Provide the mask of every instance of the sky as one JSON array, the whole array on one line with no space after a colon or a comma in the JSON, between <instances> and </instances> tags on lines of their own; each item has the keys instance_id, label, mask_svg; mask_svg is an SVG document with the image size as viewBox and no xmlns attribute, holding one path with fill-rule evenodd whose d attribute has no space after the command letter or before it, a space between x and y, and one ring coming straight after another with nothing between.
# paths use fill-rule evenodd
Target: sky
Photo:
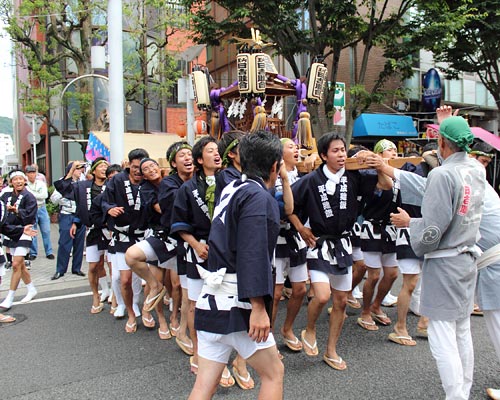
<instances>
[{"instance_id":1,"label":"sky","mask_svg":"<svg viewBox=\"0 0 500 400\"><path fill-rule=\"evenodd\" d=\"M2 93L0 96L0 116L13 118L13 85L11 59L10 51L11 47L10 39L4 30L4 24L0 20L0 86Z\"/></svg>"}]
</instances>

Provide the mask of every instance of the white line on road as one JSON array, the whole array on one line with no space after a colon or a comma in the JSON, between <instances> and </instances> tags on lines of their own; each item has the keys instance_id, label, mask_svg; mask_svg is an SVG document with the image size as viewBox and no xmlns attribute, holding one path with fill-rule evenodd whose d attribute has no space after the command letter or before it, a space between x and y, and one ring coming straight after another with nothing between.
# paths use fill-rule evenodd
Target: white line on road
<instances>
[{"instance_id":1,"label":"white line on road","mask_svg":"<svg viewBox=\"0 0 500 400\"><path fill-rule=\"evenodd\" d=\"M25 304L38 303L52 301L67 299L81 297L88 296L92 295L92 292L86 292L82 293L79 293L75 294L65 295L50 297L46 298L34 299L27 303L15 302L14 301L13 305L20 305Z\"/></svg>"}]
</instances>

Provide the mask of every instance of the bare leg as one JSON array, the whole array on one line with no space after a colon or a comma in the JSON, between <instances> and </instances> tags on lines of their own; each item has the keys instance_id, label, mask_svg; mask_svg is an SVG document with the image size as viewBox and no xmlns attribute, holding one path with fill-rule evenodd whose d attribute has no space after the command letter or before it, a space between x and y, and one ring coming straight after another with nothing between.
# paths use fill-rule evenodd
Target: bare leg
<instances>
[{"instance_id":1,"label":"bare leg","mask_svg":"<svg viewBox=\"0 0 500 400\"><path fill-rule=\"evenodd\" d=\"M196 331L194 327L194 318L196 301L188 300L189 301L189 305L187 319L187 324L189 329L190 335L191 340L193 345L193 363L199 365L198 362L198 353L197 355L198 348L198 344L197 335ZM186 297L187 295L187 290L186 292Z\"/></svg>"},{"instance_id":2,"label":"bare leg","mask_svg":"<svg viewBox=\"0 0 500 400\"><path fill-rule=\"evenodd\" d=\"M15 291L19 285L21 278L25 284L31 283L31 276L24 263L24 256L12 256L12 274L10 284L10 290Z\"/></svg>"},{"instance_id":3,"label":"bare leg","mask_svg":"<svg viewBox=\"0 0 500 400\"><path fill-rule=\"evenodd\" d=\"M182 295L181 300L181 308L180 317L179 330L177 334L177 338L184 343L188 343L191 344L191 340L188 336L187 332L188 326L189 304L187 289L182 288L181 291Z\"/></svg>"},{"instance_id":4,"label":"bare leg","mask_svg":"<svg viewBox=\"0 0 500 400\"><path fill-rule=\"evenodd\" d=\"M133 308L133 302L132 279L132 270L120 270L121 290L124 302L127 310L128 316L127 325L131 326L136 323L136 317Z\"/></svg>"},{"instance_id":5,"label":"bare leg","mask_svg":"<svg viewBox=\"0 0 500 400\"><path fill-rule=\"evenodd\" d=\"M397 314L397 321L394 327L395 333L399 336L409 336L407 329L407 316L409 308L410 301L413 290L414 290L419 278L419 274L403 274L403 284L400 292L398 297Z\"/></svg>"},{"instance_id":6,"label":"bare leg","mask_svg":"<svg viewBox=\"0 0 500 400\"><path fill-rule=\"evenodd\" d=\"M279 304L284 285L282 284L275 284L274 288L273 303L271 319L271 328L274 332L275 322L276 318Z\"/></svg>"},{"instance_id":7,"label":"bare leg","mask_svg":"<svg viewBox=\"0 0 500 400\"><path fill-rule=\"evenodd\" d=\"M163 301L160 301L156 307L156 309L159 325L160 331L164 332L168 332L169 331L169 327L167 321L163 312ZM164 275L166 270L155 266L150 266L151 270L151 271L155 277L159 282L163 282Z\"/></svg>"},{"instance_id":8,"label":"bare leg","mask_svg":"<svg viewBox=\"0 0 500 400\"><path fill-rule=\"evenodd\" d=\"M172 270L170 272L170 277L172 288L171 296L172 298L172 312L170 316L170 325L175 328L179 328L179 309L181 306L181 299L182 295L180 281L178 274Z\"/></svg>"},{"instance_id":9,"label":"bare leg","mask_svg":"<svg viewBox=\"0 0 500 400\"><path fill-rule=\"evenodd\" d=\"M89 263L88 278L89 283L92 293L93 297L93 301L92 305L95 307L99 307L100 303L99 286L99 276L104 268L104 256L102 255L98 262L93 262Z\"/></svg>"},{"instance_id":10,"label":"bare leg","mask_svg":"<svg viewBox=\"0 0 500 400\"><path fill-rule=\"evenodd\" d=\"M293 341L296 337L293 331L293 325L302 305L306 291L306 286L305 282L291 282L292 288L292 293L290 298L287 304L287 311L284 323L283 324L282 332L284 337Z\"/></svg>"},{"instance_id":11,"label":"bare leg","mask_svg":"<svg viewBox=\"0 0 500 400\"><path fill-rule=\"evenodd\" d=\"M373 322L371 315L371 301L373 298L375 287L379 279L380 273L380 268L375 268L367 267L368 276L363 286L363 308L361 313L361 317L364 321L369 322Z\"/></svg>"},{"instance_id":12,"label":"bare leg","mask_svg":"<svg viewBox=\"0 0 500 400\"><path fill-rule=\"evenodd\" d=\"M255 369L261 380L261 384L258 399L263 400L279 400L283 398L283 389L284 367L278 356L278 352L276 346L256 351L252 356L247 359L247 362L251 367Z\"/></svg>"},{"instance_id":13,"label":"bare leg","mask_svg":"<svg viewBox=\"0 0 500 400\"><path fill-rule=\"evenodd\" d=\"M315 296L311 300L308 305L307 320L307 325L305 335L306 342L312 345L316 342L316 322L322 310L329 300L330 298L331 292L329 283L319 282L315 282L310 284L314 290Z\"/></svg>"},{"instance_id":14,"label":"bare leg","mask_svg":"<svg viewBox=\"0 0 500 400\"><path fill-rule=\"evenodd\" d=\"M347 303L348 293L350 292L344 291L340 291L333 289L333 302L332 311L330 315L329 326L329 332L327 348L326 354L330 359L338 360L339 356L336 349L337 343L341 333L345 318L344 316ZM346 365L343 362L342 365ZM338 365L341 367L341 364Z\"/></svg>"},{"instance_id":15,"label":"bare leg","mask_svg":"<svg viewBox=\"0 0 500 400\"><path fill-rule=\"evenodd\" d=\"M194 386L188 398L190 400L210 400L215 393L223 371L225 367L225 364L214 361L208 360L202 357L199 357L198 362L199 367Z\"/></svg>"},{"instance_id":16,"label":"bare leg","mask_svg":"<svg viewBox=\"0 0 500 400\"><path fill-rule=\"evenodd\" d=\"M398 275L398 270L397 266L383 266L384 275L380 281L377 292L376 296L372 304L371 310L377 314L382 314L383 312L381 309L381 304L384 298L387 294L391 288Z\"/></svg>"},{"instance_id":17,"label":"bare leg","mask_svg":"<svg viewBox=\"0 0 500 400\"><path fill-rule=\"evenodd\" d=\"M131 269L134 272L141 278L144 279L149 286L151 295L151 297L155 295L162 290L162 283L157 280L154 276L150 270L146 261L146 256L142 250L139 246L134 245L128 249L125 255L125 259L126 263Z\"/></svg>"},{"instance_id":18,"label":"bare leg","mask_svg":"<svg viewBox=\"0 0 500 400\"><path fill-rule=\"evenodd\" d=\"M362 280L366 272L367 268L366 263L365 265L364 260L358 260L353 263L353 271L352 288L354 289ZM352 289L349 293L348 298L354 300L354 298L352 295Z\"/></svg>"}]
</instances>

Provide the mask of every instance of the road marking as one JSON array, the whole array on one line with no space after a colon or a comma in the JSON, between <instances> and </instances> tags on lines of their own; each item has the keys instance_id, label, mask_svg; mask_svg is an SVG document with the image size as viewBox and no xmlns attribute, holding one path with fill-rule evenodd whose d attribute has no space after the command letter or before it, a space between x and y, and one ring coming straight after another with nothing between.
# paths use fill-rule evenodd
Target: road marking
<instances>
[{"instance_id":1,"label":"road marking","mask_svg":"<svg viewBox=\"0 0 500 400\"><path fill-rule=\"evenodd\" d=\"M85 293L80 293L67 295L63 295L51 297L46 298L34 299L27 303L15 302L14 301L13 305L19 305L35 303L40 303L44 302L60 300L74 298L83 297L92 295L92 292L83 292Z\"/></svg>"}]
</instances>

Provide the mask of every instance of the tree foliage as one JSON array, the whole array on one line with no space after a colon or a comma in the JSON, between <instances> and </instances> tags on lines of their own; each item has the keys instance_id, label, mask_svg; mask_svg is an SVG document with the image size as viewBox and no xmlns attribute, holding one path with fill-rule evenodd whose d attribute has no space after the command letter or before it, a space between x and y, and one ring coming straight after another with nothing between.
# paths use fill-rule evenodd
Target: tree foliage
<instances>
[{"instance_id":1,"label":"tree foliage","mask_svg":"<svg viewBox=\"0 0 500 400\"><path fill-rule=\"evenodd\" d=\"M463 1L448 1L432 2L420 1L418 5L418 12L412 22L412 28L414 29L413 44L432 51L436 61L444 63L448 66L442 68L449 78L456 78L463 72L475 73L495 100L498 106L500 102L500 48L499 44L500 30L500 1L496 0L474 1L461 0Z\"/></svg>"},{"instance_id":2,"label":"tree foliage","mask_svg":"<svg viewBox=\"0 0 500 400\"><path fill-rule=\"evenodd\" d=\"M411 75L411 64L404 46L400 46L400 38L409 32L403 17L414 4L414 0L401 0L396 2L387 0L346 0L342 1L320 0L311 0L271 2L262 0L252 1L220 0L215 2L225 10L225 16L215 18L210 8L205 8L205 2L200 0L183 0L184 4L194 10L193 23L195 41L212 45L219 45L223 39L233 35L248 36L249 26L257 27L269 41L276 43L276 52L284 57L289 63L296 77L303 75L306 71L300 71L295 59L297 54L306 54L330 59L330 82L336 82L340 59L343 50L350 49L356 54L361 53L359 59L355 58L351 97L350 112L345 138L350 141L353 118L387 96L384 86L388 79L396 75L403 79ZM382 49L387 60L375 82L368 82L366 74L374 47ZM330 128L334 91L329 89L323 108L318 109L316 115L321 131L325 131ZM301 18L305 18L305 26L300 25Z\"/></svg>"},{"instance_id":3,"label":"tree foliage","mask_svg":"<svg viewBox=\"0 0 500 400\"><path fill-rule=\"evenodd\" d=\"M23 0L17 9L12 9L11 0L0 0L0 15L7 25L6 30L13 41L17 64L27 71L27 78L18 80L19 100L25 113L33 113L45 116L52 132L59 132L60 127L53 123L50 117L60 105L60 96L63 88L72 78L92 73L90 55L91 45L107 45L107 32L106 3L87 0L71 0L64 2L45 0ZM165 0L124 1L124 28L128 46L124 50L125 94L126 101L134 101L146 107L158 108L160 101L164 100L177 78L177 64L167 50L168 39L186 25L186 15L169 1ZM68 114L79 132L86 137L93 126L98 112L95 108L92 78L79 80L74 83L74 90L68 90L63 101L68 107Z\"/></svg>"}]
</instances>

